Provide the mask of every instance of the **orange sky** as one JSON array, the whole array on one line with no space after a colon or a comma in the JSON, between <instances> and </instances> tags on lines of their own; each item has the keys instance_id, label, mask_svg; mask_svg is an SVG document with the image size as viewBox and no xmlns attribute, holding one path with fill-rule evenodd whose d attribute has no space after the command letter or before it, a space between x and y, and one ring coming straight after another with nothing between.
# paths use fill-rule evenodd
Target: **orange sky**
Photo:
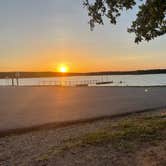
<instances>
[{"instance_id":1,"label":"orange sky","mask_svg":"<svg viewBox=\"0 0 166 166\"><path fill-rule=\"evenodd\" d=\"M144 42L138 45L134 43L134 35L126 32L127 29L130 25L132 20L135 19L135 15L137 11L137 7L132 11L125 14L120 18L116 26L110 25L107 21L104 26L97 26L93 32L89 30L87 11L82 6L82 0L54 0L56 1L48 0L47 1L41 0L40 3L33 0L24 1L16 0L9 3L6 1L1 2L0 9L0 15L1 25L0 34L1 38L0 43L0 71L57 71L58 66L61 64L66 64L69 68L69 72L81 72L104 71L114 71L147 69L166 68L166 48L165 46L166 40L165 36L160 37L155 40L148 43Z\"/></svg>"}]
</instances>

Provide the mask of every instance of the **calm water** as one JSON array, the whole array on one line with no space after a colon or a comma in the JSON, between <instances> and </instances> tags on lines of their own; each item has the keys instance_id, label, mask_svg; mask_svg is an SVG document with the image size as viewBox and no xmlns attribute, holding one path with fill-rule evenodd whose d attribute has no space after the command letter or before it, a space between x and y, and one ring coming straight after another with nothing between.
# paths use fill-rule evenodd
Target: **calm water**
<instances>
[{"instance_id":1,"label":"calm water","mask_svg":"<svg viewBox=\"0 0 166 166\"><path fill-rule=\"evenodd\" d=\"M19 82L20 86L42 85L53 85L57 84L66 85L83 84L90 83L90 86L158 86L156 85L161 86L166 85L166 74L150 74L148 75L115 75L95 76L82 76L62 77L55 77L48 78L50 77L44 78L29 78L19 79ZM0 86L6 86L11 85L11 80L9 79L0 79ZM105 81L112 81L112 83L101 85L95 85L95 82L102 82ZM16 80L15 83L16 85Z\"/></svg>"}]
</instances>

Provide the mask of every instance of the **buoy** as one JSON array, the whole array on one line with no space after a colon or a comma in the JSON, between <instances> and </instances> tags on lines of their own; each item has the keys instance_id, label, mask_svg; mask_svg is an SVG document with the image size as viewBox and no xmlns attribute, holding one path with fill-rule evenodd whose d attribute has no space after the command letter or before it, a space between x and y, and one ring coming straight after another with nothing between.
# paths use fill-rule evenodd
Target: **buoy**
<instances>
[{"instance_id":1,"label":"buoy","mask_svg":"<svg viewBox=\"0 0 166 166\"><path fill-rule=\"evenodd\" d=\"M148 92L148 89L145 89L145 92Z\"/></svg>"}]
</instances>

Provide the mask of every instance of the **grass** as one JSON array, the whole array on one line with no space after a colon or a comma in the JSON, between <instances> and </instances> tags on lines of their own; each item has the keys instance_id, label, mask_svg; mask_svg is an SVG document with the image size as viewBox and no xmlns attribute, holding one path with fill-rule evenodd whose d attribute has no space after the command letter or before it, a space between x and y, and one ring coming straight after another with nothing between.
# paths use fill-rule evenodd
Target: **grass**
<instances>
[{"instance_id":1,"label":"grass","mask_svg":"<svg viewBox=\"0 0 166 166\"><path fill-rule=\"evenodd\" d=\"M124 150L130 152L137 146L137 147L142 143L147 142L153 144L164 139L166 139L166 135L164 134L166 129L166 115L158 115L156 116L149 116L141 118L131 118L133 117L116 122L116 124L112 124L111 121L108 127L109 128L100 129L99 131L90 133L87 134L78 138L71 139L64 142L64 144L60 147L54 147L50 149L48 153L43 155L44 156L40 156L39 161L46 160L50 157L50 156L59 154L71 149L74 148L85 146L98 146L107 144L111 144L114 149L119 150Z\"/></svg>"},{"instance_id":2,"label":"grass","mask_svg":"<svg viewBox=\"0 0 166 166\"><path fill-rule=\"evenodd\" d=\"M162 139L161 130L164 130L166 126L166 119L162 118L164 117L162 116L158 117L154 117L136 120L128 119L130 120L124 120L118 123L116 127L117 129L118 130L113 130L110 126L110 129L106 129L105 131L99 131L94 133L90 133L81 138L80 138L82 143L85 144L96 144L105 142L109 141L114 143L122 141L130 141L134 140L141 141L152 141L158 139Z\"/></svg>"}]
</instances>

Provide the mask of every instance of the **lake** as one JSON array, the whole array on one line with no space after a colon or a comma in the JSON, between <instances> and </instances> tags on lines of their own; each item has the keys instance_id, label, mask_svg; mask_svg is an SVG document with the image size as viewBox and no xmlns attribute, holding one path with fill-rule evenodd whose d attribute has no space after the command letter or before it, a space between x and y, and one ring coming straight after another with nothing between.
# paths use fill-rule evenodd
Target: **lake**
<instances>
[{"instance_id":1,"label":"lake","mask_svg":"<svg viewBox=\"0 0 166 166\"><path fill-rule=\"evenodd\" d=\"M71 86L85 84L89 84L89 86L162 86L166 86L166 74L148 74L146 75L112 75L92 76L80 76L60 77L56 77L36 78L20 78L19 81L19 85L22 86L32 86L55 85L60 85ZM12 83L11 79L0 79L0 86L10 86ZM111 82L109 83L101 84L100 83L101 82ZM16 80L14 80L15 86L16 84ZM99 83L99 84L96 85L96 83Z\"/></svg>"}]
</instances>

